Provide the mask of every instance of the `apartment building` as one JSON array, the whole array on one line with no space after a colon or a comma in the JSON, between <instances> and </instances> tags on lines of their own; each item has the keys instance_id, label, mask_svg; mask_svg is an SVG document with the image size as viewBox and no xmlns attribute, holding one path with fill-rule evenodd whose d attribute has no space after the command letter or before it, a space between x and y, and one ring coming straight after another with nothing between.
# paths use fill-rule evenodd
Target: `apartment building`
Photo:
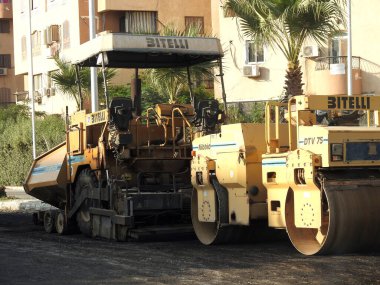
<instances>
[{"instance_id":1,"label":"apartment building","mask_svg":"<svg viewBox=\"0 0 380 285\"><path fill-rule=\"evenodd\" d=\"M223 1L212 0L212 20L214 31L220 38L225 51L224 68L227 102L261 101L278 98L283 92L285 70L288 63L282 53L265 46L256 46L249 38L245 38L241 31L236 19L225 14L222 7ZM380 47L380 40L378 36L380 28L378 17L380 13L380 7L377 0L365 0L361 1L351 1L352 19L352 44L353 66L353 94L380 94L380 55L378 51ZM323 47L311 42L305 43L300 56L300 62L303 67L304 94L347 94L347 31L343 29L340 34L329 39L328 44ZM221 96L220 92L221 88L215 88L217 97Z\"/></svg>"},{"instance_id":2,"label":"apartment building","mask_svg":"<svg viewBox=\"0 0 380 285\"><path fill-rule=\"evenodd\" d=\"M31 0L32 48L34 72L34 92L36 104L36 109L50 113L64 113L66 106L69 106L69 113L75 111L75 102L65 95L59 93L50 79L50 73L57 69L52 57L57 55L68 60L77 47L89 39L88 1L84 0ZM94 0L96 11L96 28L97 34L104 31L117 32L140 33L157 33L164 27L170 25L181 31L191 24L198 24L206 34L211 32L211 7L209 1L201 0L141 0L137 1L127 0ZM20 0L14 3L13 11L14 27L15 72L19 75L27 75L28 69L26 42L28 14L27 10L27 0ZM120 71L113 82L125 84L125 74ZM27 83L27 76L24 76L25 89L28 90Z\"/></svg>"},{"instance_id":3,"label":"apartment building","mask_svg":"<svg viewBox=\"0 0 380 285\"><path fill-rule=\"evenodd\" d=\"M23 83L21 77L15 77L14 66L13 38L12 6L11 0L0 0L0 104L7 104L15 102L15 97L13 94L19 91L23 90Z\"/></svg>"}]
</instances>

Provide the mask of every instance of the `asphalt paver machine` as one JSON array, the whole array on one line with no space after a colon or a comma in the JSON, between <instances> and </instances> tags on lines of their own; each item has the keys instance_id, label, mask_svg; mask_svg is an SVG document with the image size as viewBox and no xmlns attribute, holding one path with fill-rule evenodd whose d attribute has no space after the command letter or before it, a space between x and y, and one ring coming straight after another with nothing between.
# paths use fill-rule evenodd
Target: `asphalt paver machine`
<instances>
[{"instance_id":1,"label":"asphalt paver machine","mask_svg":"<svg viewBox=\"0 0 380 285\"><path fill-rule=\"evenodd\" d=\"M190 215L190 200L192 188L190 174L192 131L193 123L199 119L192 104L157 104L155 108L149 108L143 116L141 112L141 83L136 79L132 85L133 92L131 98L117 97L108 102L107 82L104 78L106 105L104 109L91 113L81 110L73 114L67 119L66 132L66 141L38 157L34 162L24 184L25 192L58 208L59 212L46 211L43 218L46 230L66 233L71 221L75 221L81 232L86 235L121 240L161 234L185 233L192 231ZM71 62L78 67L101 67L104 75L106 68L131 68L135 70L153 68L186 68L191 73L191 66L205 62L220 61L223 55L219 40L215 38L168 37L152 35L133 35L121 33L105 33L81 45L76 51Z\"/></svg>"}]
</instances>

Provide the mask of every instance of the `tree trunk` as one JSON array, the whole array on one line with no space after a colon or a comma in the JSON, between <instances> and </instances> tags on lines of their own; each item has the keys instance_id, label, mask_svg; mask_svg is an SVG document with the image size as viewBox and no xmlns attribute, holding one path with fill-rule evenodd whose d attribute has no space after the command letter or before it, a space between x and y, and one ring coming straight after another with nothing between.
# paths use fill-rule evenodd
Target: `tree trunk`
<instances>
[{"instance_id":1,"label":"tree trunk","mask_svg":"<svg viewBox=\"0 0 380 285\"><path fill-rule=\"evenodd\" d=\"M287 102L290 98L296 95L302 95L303 91L302 86L304 85L302 82L302 73L300 64L299 66L299 61L298 61L294 63L289 63L285 78L286 78L285 83L284 89L285 91L285 95L283 99L282 100L283 102Z\"/></svg>"}]
</instances>

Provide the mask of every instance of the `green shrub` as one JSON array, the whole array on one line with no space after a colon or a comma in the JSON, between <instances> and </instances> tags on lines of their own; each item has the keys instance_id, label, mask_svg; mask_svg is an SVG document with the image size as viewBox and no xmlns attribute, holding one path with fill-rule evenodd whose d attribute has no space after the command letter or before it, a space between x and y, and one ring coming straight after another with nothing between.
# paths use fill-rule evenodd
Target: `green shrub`
<instances>
[{"instance_id":1,"label":"green shrub","mask_svg":"<svg viewBox=\"0 0 380 285\"><path fill-rule=\"evenodd\" d=\"M0 113L0 185L21 185L23 182L31 166L33 160L32 145L32 130L31 121L28 110L25 113L25 106L20 107L15 105L7 108L1 108ZM54 115L45 115L37 117L35 122L36 136L36 152L38 156L65 140L65 132L64 121L61 117Z\"/></svg>"},{"instance_id":2,"label":"green shrub","mask_svg":"<svg viewBox=\"0 0 380 285\"><path fill-rule=\"evenodd\" d=\"M228 109L228 123L265 123L265 102L241 102L243 103L229 104Z\"/></svg>"}]
</instances>

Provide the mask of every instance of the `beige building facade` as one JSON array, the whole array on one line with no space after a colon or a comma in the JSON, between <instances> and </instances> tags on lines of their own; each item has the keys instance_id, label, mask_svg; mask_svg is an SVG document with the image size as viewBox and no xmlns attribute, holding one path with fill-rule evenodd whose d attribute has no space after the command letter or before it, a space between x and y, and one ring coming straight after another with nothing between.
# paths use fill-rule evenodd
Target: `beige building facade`
<instances>
[{"instance_id":1,"label":"beige building facade","mask_svg":"<svg viewBox=\"0 0 380 285\"><path fill-rule=\"evenodd\" d=\"M0 105L4 104L15 103L15 97L13 94L19 91L23 90L23 86L22 77L15 77L14 62L13 30L12 7L12 2L9 0L0 0Z\"/></svg>"},{"instance_id":2,"label":"beige building facade","mask_svg":"<svg viewBox=\"0 0 380 285\"><path fill-rule=\"evenodd\" d=\"M34 74L34 90L36 110L52 113L64 113L66 106L69 106L69 113L75 111L76 106L73 100L60 93L51 80L49 74L57 68L52 57L57 55L69 61L71 53L75 53L75 48L89 39L88 0L33 0L31 9L32 25L32 46ZM205 34L211 33L211 7L209 1L201 0L186 1L182 0L144 0L140 1L124 0L94 0L96 11L96 33L104 32L102 31L157 34L163 27L172 26L179 30L183 30L190 25L195 24L199 25ZM27 83L28 62L26 48L28 15L27 10L27 0L15 1L13 9L14 28L15 74L24 75L25 80L25 90L28 90ZM119 72L113 83L125 83L125 73Z\"/></svg>"},{"instance_id":3,"label":"beige building facade","mask_svg":"<svg viewBox=\"0 0 380 285\"><path fill-rule=\"evenodd\" d=\"M287 61L281 52L264 46L258 47L251 43L250 38L245 38L235 18L225 16L220 0L212 0L213 31L220 37L225 51L224 65L225 85L228 102L260 101L274 99L282 95L285 78L285 72L287 65ZM353 94L380 94L380 43L379 33L380 25L378 18L380 7L378 0L365 0L361 1L351 1L352 19ZM326 46L319 46L311 42L305 43L300 56L300 62L303 68L304 94L347 94L347 31L342 29L341 34L331 38ZM216 96L221 97L220 85L216 90Z\"/></svg>"}]
</instances>

